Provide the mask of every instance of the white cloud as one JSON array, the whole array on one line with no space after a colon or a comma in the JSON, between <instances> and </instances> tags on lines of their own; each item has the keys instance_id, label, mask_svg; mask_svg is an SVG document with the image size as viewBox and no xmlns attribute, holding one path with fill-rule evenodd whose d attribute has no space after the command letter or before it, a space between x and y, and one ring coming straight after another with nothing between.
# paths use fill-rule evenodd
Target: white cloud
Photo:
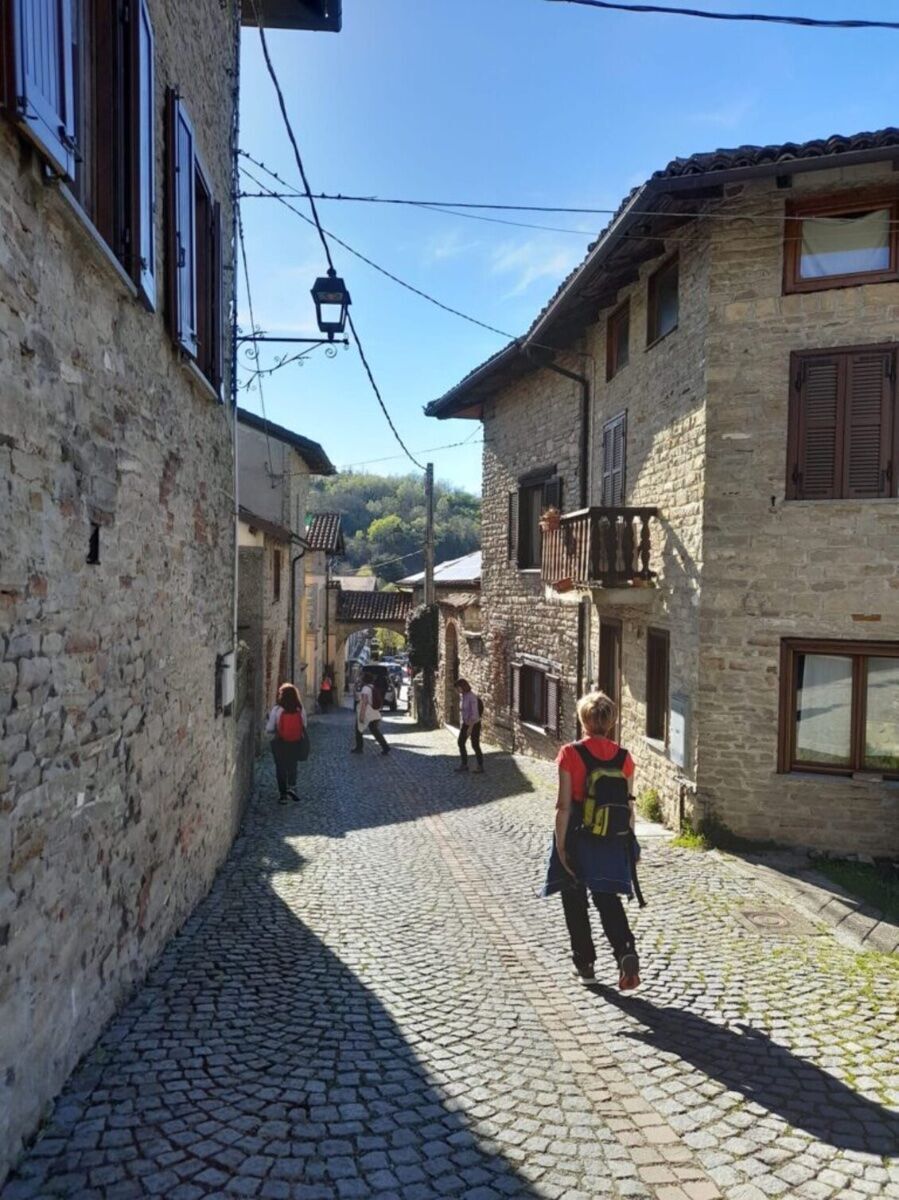
<instances>
[{"instance_id":1,"label":"white cloud","mask_svg":"<svg viewBox=\"0 0 899 1200\"><path fill-rule=\"evenodd\" d=\"M477 240L465 236L459 229L453 229L434 235L426 245L424 254L425 262L431 264L457 258L478 249L480 244Z\"/></svg>"},{"instance_id":2,"label":"white cloud","mask_svg":"<svg viewBox=\"0 0 899 1200\"><path fill-rule=\"evenodd\" d=\"M522 294L535 283L548 278L558 284L583 257L585 246L570 244L547 243L545 238L516 242L505 242L493 251L490 269L492 274L509 278L512 284L505 298Z\"/></svg>"},{"instance_id":3,"label":"white cloud","mask_svg":"<svg viewBox=\"0 0 899 1200\"><path fill-rule=\"evenodd\" d=\"M729 102L720 104L715 109L690 114L688 119L696 124L709 125L724 129L734 129L740 126L755 108L757 104L758 97L755 93L743 95Z\"/></svg>"}]
</instances>

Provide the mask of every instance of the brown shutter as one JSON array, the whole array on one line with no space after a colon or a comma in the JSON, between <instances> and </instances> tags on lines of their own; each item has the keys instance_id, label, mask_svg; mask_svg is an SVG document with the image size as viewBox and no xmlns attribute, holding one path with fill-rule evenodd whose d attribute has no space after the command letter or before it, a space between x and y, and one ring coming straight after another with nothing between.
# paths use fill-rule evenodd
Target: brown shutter
<instances>
[{"instance_id":1,"label":"brown shutter","mask_svg":"<svg viewBox=\"0 0 899 1200\"><path fill-rule=\"evenodd\" d=\"M602 505L606 507L620 507L624 505L625 489L626 440L627 415L625 411L604 424L602 432Z\"/></svg>"},{"instance_id":2,"label":"brown shutter","mask_svg":"<svg viewBox=\"0 0 899 1200\"><path fill-rule=\"evenodd\" d=\"M836 355L803 356L798 362L793 381L793 412L791 416L793 443L787 494L790 499L820 499L833 498L839 494L842 453L842 438L838 435L843 426L844 356Z\"/></svg>"},{"instance_id":3,"label":"brown shutter","mask_svg":"<svg viewBox=\"0 0 899 1200\"><path fill-rule=\"evenodd\" d=\"M52 167L67 179L73 179L75 172L75 121L72 40L72 0L7 0L7 22L2 32L9 40L7 94L6 101L15 119L27 135L47 157Z\"/></svg>"},{"instance_id":4,"label":"brown shutter","mask_svg":"<svg viewBox=\"0 0 899 1200\"><path fill-rule=\"evenodd\" d=\"M667 631L650 629L647 633L646 731L648 737L667 742L668 724L669 660L669 636Z\"/></svg>"},{"instance_id":5,"label":"brown shutter","mask_svg":"<svg viewBox=\"0 0 899 1200\"><path fill-rule=\"evenodd\" d=\"M511 701L510 706L512 713L518 715L520 711L521 685L521 664L513 663L511 666L511 680L510 693Z\"/></svg>"},{"instance_id":6,"label":"brown shutter","mask_svg":"<svg viewBox=\"0 0 899 1200\"><path fill-rule=\"evenodd\" d=\"M220 203L215 202L213 210L211 281L212 286L211 305L211 336L212 342L211 381L216 391L221 395L223 376L223 344L225 320L225 302L223 268L222 216Z\"/></svg>"},{"instance_id":7,"label":"brown shutter","mask_svg":"<svg viewBox=\"0 0 899 1200\"><path fill-rule=\"evenodd\" d=\"M174 91L170 90L167 97L168 117L167 157L168 161L167 193L169 198L168 213L170 329L175 343L193 358L197 353L195 184L195 146L193 128L183 104Z\"/></svg>"},{"instance_id":8,"label":"brown shutter","mask_svg":"<svg viewBox=\"0 0 899 1200\"><path fill-rule=\"evenodd\" d=\"M558 738L561 734L562 720L562 696L561 677L548 675L545 678L545 702L544 725L546 732Z\"/></svg>"},{"instance_id":9,"label":"brown shutter","mask_svg":"<svg viewBox=\"0 0 899 1200\"><path fill-rule=\"evenodd\" d=\"M855 353L847 356L846 376L845 427L842 495L849 498L887 497L891 492L891 453L894 387L894 351L874 351Z\"/></svg>"},{"instance_id":10,"label":"brown shutter","mask_svg":"<svg viewBox=\"0 0 899 1200\"><path fill-rule=\"evenodd\" d=\"M136 162L138 230L137 236L138 254L137 282L144 301L152 311L156 305L156 210L155 129L155 89L154 34L146 0L140 0L136 34L137 47L136 116L137 145L134 152Z\"/></svg>"},{"instance_id":11,"label":"brown shutter","mask_svg":"<svg viewBox=\"0 0 899 1200\"><path fill-rule=\"evenodd\" d=\"M519 514L519 494L517 490L509 493L508 500L508 558L510 563L517 564L518 558L518 536Z\"/></svg>"}]
</instances>

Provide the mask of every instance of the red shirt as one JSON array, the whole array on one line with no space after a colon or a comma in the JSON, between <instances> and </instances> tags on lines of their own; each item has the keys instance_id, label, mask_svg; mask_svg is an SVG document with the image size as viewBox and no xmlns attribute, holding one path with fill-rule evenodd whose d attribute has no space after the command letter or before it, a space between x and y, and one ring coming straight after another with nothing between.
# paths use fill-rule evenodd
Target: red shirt
<instances>
[{"instance_id":1,"label":"red shirt","mask_svg":"<svg viewBox=\"0 0 899 1200\"><path fill-rule=\"evenodd\" d=\"M574 802L584 802L586 787L586 766L575 747L580 744L595 758L601 761L611 761L621 748L618 744L604 737L593 736L581 740L579 743L571 743L562 747L556 761L557 765L571 776L572 798ZM634 775L634 762L628 751L622 769L623 775L629 779Z\"/></svg>"}]
</instances>

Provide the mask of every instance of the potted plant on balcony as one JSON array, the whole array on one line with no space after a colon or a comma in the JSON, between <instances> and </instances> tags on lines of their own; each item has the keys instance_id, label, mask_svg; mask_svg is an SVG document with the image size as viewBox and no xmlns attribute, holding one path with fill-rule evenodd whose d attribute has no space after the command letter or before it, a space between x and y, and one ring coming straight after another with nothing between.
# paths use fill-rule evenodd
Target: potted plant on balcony
<instances>
[{"instance_id":1,"label":"potted plant on balcony","mask_svg":"<svg viewBox=\"0 0 899 1200\"><path fill-rule=\"evenodd\" d=\"M561 512L557 507L551 506L546 509L542 513L539 521L540 529L545 533L556 531L560 528L561 522Z\"/></svg>"},{"instance_id":2,"label":"potted plant on balcony","mask_svg":"<svg viewBox=\"0 0 899 1200\"><path fill-rule=\"evenodd\" d=\"M553 590L559 594L571 591L574 587L573 579L569 576L556 580L553 584Z\"/></svg>"}]
</instances>

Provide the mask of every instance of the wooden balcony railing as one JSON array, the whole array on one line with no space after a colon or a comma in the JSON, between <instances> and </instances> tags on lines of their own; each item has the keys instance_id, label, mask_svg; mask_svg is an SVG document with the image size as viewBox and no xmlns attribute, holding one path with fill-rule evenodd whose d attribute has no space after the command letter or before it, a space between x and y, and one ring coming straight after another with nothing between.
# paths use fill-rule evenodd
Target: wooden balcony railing
<instances>
[{"instance_id":1,"label":"wooden balcony railing","mask_svg":"<svg viewBox=\"0 0 899 1200\"><path fill-rule=\"evenodd\" d=\"M542 546L542 577L545 584L552 586L559 584L576 587L622 588L651 582L655 574L649 567L651 550L650 521L659 514L657 508L609 507L591 507L562 515L558 529L544 531Z\"/></svg>"}]
</instances>

